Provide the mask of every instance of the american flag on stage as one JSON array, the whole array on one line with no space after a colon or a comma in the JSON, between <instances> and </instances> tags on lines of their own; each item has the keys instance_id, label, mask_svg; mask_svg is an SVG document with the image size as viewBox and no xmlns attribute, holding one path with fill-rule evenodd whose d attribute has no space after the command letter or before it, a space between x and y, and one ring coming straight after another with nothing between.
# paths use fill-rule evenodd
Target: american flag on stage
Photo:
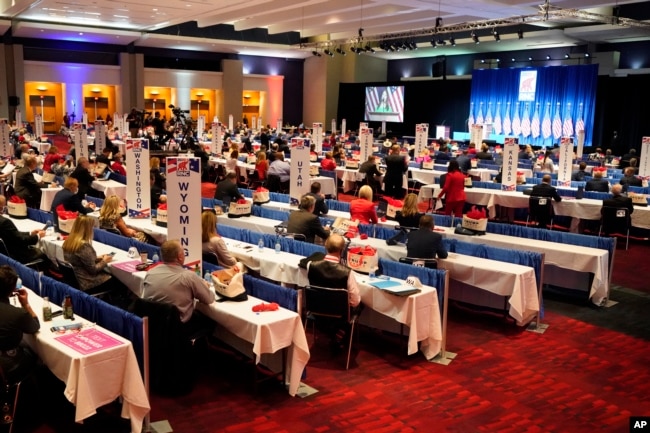
<instances>
[{"instance_id":1,"label":"american flag on stage","mask_svg":"<svg viewBox=\"0 0 650 433\"><path fill-rule=\"evenodd\" d=\"M550 111L550 103L547 103L543 121L542 122L542 135L544 139L548 139L551 136L552 132L551 126Z\"/></svg>"},{"instance_id":2,"label":"american flag on stage","mask_svg":"<svg viewBox=\"0 0 650 433\"><path fill-rule=\"evenodd\" d=\"M475 122L473 114L473 108L474 104L472 101L470 104L470 110L468 120L468 125L470 129L472 125L476 123Z\"/></svg>"},{"instance_id":3,"label":"american flag on stage","mask_svg":"<svg viewBox=\"0 0 650 433\"><path fill-rule=\"evenodd\" d=\"M496 112L493 125L493 129L495 133L495 134L500 135L502 131L501 119L500 112L500 102L498 102L497 105Z\"/></svg>"},{"instance_id":4,"label":"american flag on stage","mask_svg":"<svg viewBox=\"0 0 650 433\"><path fill-rule=\"evenodd\" d=\"M505 119L504 117L503 124L503 134L506 135L510 135L511 131L511 126L510 113L510 102L508 102L506 108Z\"/></svg>"},{"instance_id":5,"label":"american flag on stage","mask_svg":"<svg viewBox=\"0 0 650 433\"><path fill-rule=\"evenodd\" d=\"M512 131L515 136L517 136L521 134L521 122L519 114L519 103L517 102L515 106L515 111L512 123Z\"/></svg>"},{"instance_id":6,"label":"american flag on stage","mask_svg":"<svg viewBox=\"0 0 650 433\"><path fill-rule=\"evenodd\" d=\"M528 105L527 103L526 106L521 123L521 128L522 134L525 138L526 137L530 136L531 130L530 116L529 112Z\"/></svg>"},{"instance_id":7,"label":"american flag on stage","mask_svg":"<svg viewBox=\"0 0 650 433\"><path fill-rule=\"evenodd\" d=\"M493 123L491 111L491 102L488 102L488 106L487 113L485 119L485 123L489 124Z\"/></svg>"},{"instance_id":8,"label":"american flag on stage","mask_svg":"<svg viewBox=\"0 0 650 433\"><path fill-rule=\"evenodd\" d=\"M484 122L484 120L482 112L482 103L483 105L482 101L480 104L478 113L476 119L476 124L483 124Z\"/></svg>"},{"instance_id":9,"label":"american flag on stage","mask_svg":"<svg viewBox=\"0 0 650 433\"><path fill-rule=\"evenodd\" d=\"M553 136L555 139L559 139L562 135L562 123L560 115L560 103L558 103L557 106L556 112L553 121L552 126Z\"/></svg>"},{"instance_id":10,"label":"american flag on stage","mask_svg":"<svg viewBox=\"0 0 650 433\"><path fill-rule=\"evenodd\" d=\"M573 135L573 122L571 116L571 104L569 103L567 107L566 115L564 120L563 127L563 135L569 137Z\"/></svg>"},{"instance_id":11,"label":"american flag on stage","mask_svg":"<svg viewBox=\"0 0 650 433\"><path fill-rule=\"evenodd\" d=\"M532 137L536 139L540 136L540 128L539 107L539 103L537 103L536 106L535 110L531 123L531 129Z\"/></svg>"},{"instance_id":12,"label":"american flag on stage","mask_svg":"<svg viewBox=\"0 0 650 433\"><path fill-rule=\"evenodd\" d=\"M575 128L576 134L580 131L584 131L585 127L583 119L583 103L579 103L579 112L578 119L576 122Z\"/></svg>"}]
</instances>

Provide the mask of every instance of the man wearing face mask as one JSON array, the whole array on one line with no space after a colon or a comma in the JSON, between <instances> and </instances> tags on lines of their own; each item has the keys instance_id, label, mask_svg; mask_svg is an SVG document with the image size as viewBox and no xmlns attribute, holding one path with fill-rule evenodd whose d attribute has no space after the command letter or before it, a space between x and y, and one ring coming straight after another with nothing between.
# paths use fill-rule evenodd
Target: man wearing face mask
<instances>
[{"instance_id":1,"label":"man wearing face mask","mask_svg":"<svg viewBox=\"0 0 650 433\"><path fill-rule=\"evenodd\" d=\"M53 215L54 221L54 225L58 230L58 221L56 209L59 205L63 205L63 208L67 211L79 212L81 214L85 215L94 211L96 208L95 204L91 202L86 206L83 205L81 198L78 193L79 187L78 180L69 176L64 183L64 188L56 193L52 202L50 211Z\"/></svg>"}]
</instances>

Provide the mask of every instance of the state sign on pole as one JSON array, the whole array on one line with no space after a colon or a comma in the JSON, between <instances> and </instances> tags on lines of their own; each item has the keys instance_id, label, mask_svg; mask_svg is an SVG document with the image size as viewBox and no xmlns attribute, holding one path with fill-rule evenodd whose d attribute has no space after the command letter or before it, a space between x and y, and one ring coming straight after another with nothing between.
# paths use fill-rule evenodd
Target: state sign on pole
<instances>
[{"instance_id":1,"label":"state sign on pole","mask_svg":"<svg viewBox=\"0 0 650 433\"><path fill-rule=\"evenodd\" d=\"M276 132L279 134L281 134L283 129L283 120L280 118L278 118L276 124Z\"/></svg>"},{"instance_id":2,"label":"state sign on pole","mask_svg":"<svg viewBox=\"0 0 650 433\"><path fill-rule=\"evenodd\" d=\"M125 145L126 159L130 162L126 165L127 179L127 200L128 216L132 218L151 218L151 198L150 193L151 189L150 172L149 143L147 139L127 139Z\"/></svg>"},{"instance_id":3,"label":"state sign on pole","mask_svg":"<svg viewBox=\"0 0 650 433\"><path fill-rule=\"evenodd\" d=\"M571 137L562 137L560 140L559 165L558 172L558 186L571 186L571 177L573 165L573 145Z\"/></svg>"},{"instance_id":4,"label":"state sign on pole","mask_svg":"<svg viewBox=\"0 0 650 433\"><path fill-rule=\"evenodd\" d=\"M315 150L319 155L322 151L322 146L323 138L322 140L323 130L323 124L315 121L312 125L312 141L315 146Z\"/></svg>"},{"instance_id":5,"label":"state sign on pole","mask_svg":"<svg viewBox=\"0 0 650 433\"><path fill-rule=\"evenodd\" d=\"M295 205L299 203L302 196L310 191L310 177L309 173L310 169L310 142L308 139L296 138L292 138L290 152L291 156L290 169L290 197L291 203Z\"/></svg>"},{"instance_id":6,"label":"state sign on pole","mask_svg":"<svg viewBox=\"0 0 650 433\"><path fill-rule=\"evenodd\" d=\"M584 147L585 137L585 132L584 130L581 130L577 131L577 140L578 142L576 150L576 155L577 159L582 159Z\"/></svg>"},{"instance_id":7,"label":"state sign on pole","mask_svg":"<svg viewBox=\"0 0 650 433\"><path fill-rule=\"evenodd\" d=\"M337 128L337 123L335 118L334 117L331 121L331 132L332 134L336 134L337 131L336 126Z\"/></svg>"},{"instance_id":8,"label":"state sign on pole","mask_svg":"<svg viewBox=\"0 0 650 433\"><path fill-rule=\"evenodd\" d=\"M89 158L88 146L88 142L87 131L84 124L80 123L76 123L72 125L73 139L75 146L75 155L77 160L82 157Z\"/></svg>"},{"instance_id":9,"label":"state sign on pole","mask_svg":"<svg viewBox=\"0 0 650 433\"><path fill-rule=\"evenodd\" d=\"M360 163L367 161L368 157L373 154L373 128L361 128L359 137L360 141Z\"/></svg>"},{"instance_id":10,"label":"state sign on pole","mask_svg":"<svg viewBox=\"0 0 650 433\"><path fill-rule=\"evenodd\" d=\"M20 128L23 126L22 123L22 114L20 110L18 109L16 109L15 113L16 125L19 129Z\"/></svg>"},{"instance_id":11,"label":"state sign on pole","mask_svg":"<svg viewBox=\"0 0 650 433\"><path fill-rule=\"evenodd\" d=\"M428 136L429 125L426 123L416 124L415 143L415 148L414 153L416 157L420 155L423 150L427 148Z\"/></svg>"},{"instance_id":12,"label":"state sign on pole","mask_svg":"<svg viewBox=\"0 0 650 433\"><path fill-rule=\"evenodd\" d=\"M650 176L650 137L642 137L642 143L640 156L639 167L639 176L645 177Z\"/></svg>"},{"instance_id":13,"label":"state sign on pole","mask_svg":"<svg viewBox=\"0 0 650 433\"><path fill-rule=\"evenodd\" d=\"M217 148L217 143L222 142L221 135L221 126L219 122L213 122L211 126L211 134L212 140L211 138L210 153L212 154L216 154L218 153Z\"/></svg>"},{"instance_id":14,"label":"state sign on pole","mask_svg":"<svg viewBox=\"0 0 650 433\"><path fill-rule=\"evenodd\" d=\"M13 147L10 140L10 127L8 119L4 118L0 120L0 157L4 158L13 155Z\"/></svg>"},{"instance_id":15,"label":"state sign on pole","mask_svg":"<svg viewBox=\"0 0 650 433\"><path fill-rule=\"evenodd\" d=\"M504 141L502 176L502 190L507 191L515 191L517 183L517 173L518 161L519 147L514 138L512 137L507 137Z\"/></svg>"},{"instance_id":16,"label":"state sign on pole","mask_svg":"<svg viewBox=\"0 0 650 433\"><path fill-rule=\"evenodd\" d=\"M197 121L197 134L198 138L201 138L206 128L206 119L205 115L199 115Z\"/></svg>"},{"instance_id":17,"label":"state sign on pole","mask_svg":"<svg viewBox=\"0 0 650 433\"><path fill-rule=\"evenodd\" d=\"M341 135L346 135L347 133L347 128L346 119L342 119L341 128Z\"/></svg>"},{"instance_id":18,"label":"state sign on pole","mask_svg":"<svg viewBox=\"0 0 650 433\"><path fill-rule=\"evenodd\" d=\"M94 124L95 132L95 154L100 155L103 151L106 146L106 127L103 120L96 120Z\"/></svg>"},{"instance_id":19,"label":"state sign on pole","mask_svg":"<svg viewBox=\"0 0 650 433\"><path fill-rule=\"evenodd\" d=\"M234 120L233 115L229 115L228 122L229 127L229 131L234 132Z\"/></svg>"},{"instance_id":20,"label":"state sign on pole","mask_svg":"<svg viewBox=\"0 0 650 433\"><path fill-rule=\"evenodd\" d=\"M35 136L39 138L43 135L43 128L42 115L40 114L35 114L34 120L35 126Z\"/></svg>"},{"instance_id":21,"label":"state sign on pole","mask_svg":"<svg viewBox=\"0 0 650 433\"><path fill-rule=\"evenodd\" d=\"M201 195L195 192L201 189L201 163L200 158L192 157L168 157L166 165L166 181L168 201L168 220L167 227L169 240L179 240L185 255L185 266L198 271L199 276L202 275L202 266Z\"/></svg>"}]
</instances>

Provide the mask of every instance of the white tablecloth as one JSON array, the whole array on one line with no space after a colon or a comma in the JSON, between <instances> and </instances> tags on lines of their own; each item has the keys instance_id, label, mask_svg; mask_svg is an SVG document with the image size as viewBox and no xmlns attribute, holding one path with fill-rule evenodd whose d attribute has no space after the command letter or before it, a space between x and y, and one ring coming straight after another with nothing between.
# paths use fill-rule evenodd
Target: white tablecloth
<instances>
[{"instance_id":1,"label":"white tablecloth","mask_svg":"<svg viewBox=\"0 0 650 433\"><path fill-rule=\"evenodd\" d=\"M126 200L127 192L127 186L114 180L101 181L96 180L91 183L93 188L104 193L107 198L113 195L117 195L121 199Z\"/></svg>"},{"instance_id":2,"label":"white tablecloth","mask_svg":"<svg viewBox=\"0 0 650 433\"><path fill-rule=\"evenodd\" d=\"M82 331L94 328L121 342L123 344L100 351L84 355L56 340L59 335L51 332L49 328L53 322L44 322L42 315L42 299L30 291L29 301L41 321L41 329L36 335L26 335L25 340L54 375L66 384L64 394L71 403L76 406L75 421L80 422L96 413L97 408L110 403L120 396L123 398L122 417L130 418L132 432L139 433L142 429L143 419L150 409L149 402L131 342L107 330L93 325L76 314L74 322L85 323ZM61 309L53 305L53 310Z\"/></svg>"},{"instance_id":3,"label":"white tablecloth","mask_svg":"<svg viewBox=\"0 0 650 433\"><path fill-rule=\"evenodd\" d=\"M529 196L523 194L523 192L494 190L479 188L469 188L465 190L467 203L487 206L490 218L496 217L496 205L511 208L528 208ZM584 198L579 200L572 198L563 197L561 202L553 202L554 211L556 215L569 216L576 219L600 220L600 210L602 206L602 200ZM641 207L635 206L631 216L632 226L644 229L650 229L650 207ZM439 185L422 185L419 195L419 201L425 201L436 197L440 191Z\"/></svg>"},{"instance_id":4,"label":"white tablecloth","mask_svg":"<svg viewBox=\"0 0 650 433\"><path fill-rule=\"evenodd\" d=\"M40 209L47 212L50 212L53 199L57 192L63 189L63 187L59 187L53 188L41 188L42 194L41 198Z\"/></svg>"}]
</instances>

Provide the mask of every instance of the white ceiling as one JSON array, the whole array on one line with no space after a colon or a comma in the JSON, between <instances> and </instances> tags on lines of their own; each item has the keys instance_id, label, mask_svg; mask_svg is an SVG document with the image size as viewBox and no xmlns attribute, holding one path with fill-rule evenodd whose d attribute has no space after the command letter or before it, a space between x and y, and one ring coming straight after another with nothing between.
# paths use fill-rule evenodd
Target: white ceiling
<instances>
[{"instance_id":1,"label":"white ceiling","mask_svg":"<svg viewBox=\"0 0 650 433\"><path fill-rule=\"evenodd\" d=\"M444 26L471 22L537 14L540 10L539 1L497 0L218 0L118 0L110 1L88 0L0 0L0 32L4 33L11 25L13 36L20 37L98 42L125 45L133 42L138 46L288 57L304 57L312 55L310 49L301 49L297 46L211 39L178 35L173 36L149 33L155 30L193 21L201 28L222 24L233 24L235 31L263 28L271 35L298 31L302 37L316 41L335 40L340 41L357 37L360 27L367 39L375 36L434 28L436 17L441 17ZM519 40L516 34L502 33L499 44L484 29L479 46L468 38L457 39L457 47L444 46L434 50L430 43L420 43L417 51L386 53L380 50L375 55L391 58L430 56L436 54L460 54L480 52L492 52L578 45L590 42L599 43L650 40L650 27L630 27L564 19L530 23L523 39ZM613 15L612 6L644 1L632 0L620 2L604 0L556 0L551 5L564 9L588 10L604 15Z\"/></svg>"}]
</instances>

